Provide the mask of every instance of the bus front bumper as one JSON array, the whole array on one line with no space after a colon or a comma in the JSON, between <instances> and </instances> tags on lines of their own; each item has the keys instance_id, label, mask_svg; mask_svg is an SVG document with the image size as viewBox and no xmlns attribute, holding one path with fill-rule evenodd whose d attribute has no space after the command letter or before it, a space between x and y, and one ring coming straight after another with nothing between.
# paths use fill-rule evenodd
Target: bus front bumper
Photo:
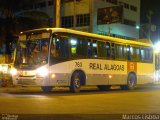
<instances>
[{"instance_id":1,"label":"bus front bumper","mask_svg":"<svg viewBox=\"0 0 160 120\"><path fill-rule=\"evenodd\" d=\"M30 86L45 86L49 84L48 79L44 77L39 77L34 76L30 77L13 77L13 84L15 85Z\"/></svg>"}]
</instances>

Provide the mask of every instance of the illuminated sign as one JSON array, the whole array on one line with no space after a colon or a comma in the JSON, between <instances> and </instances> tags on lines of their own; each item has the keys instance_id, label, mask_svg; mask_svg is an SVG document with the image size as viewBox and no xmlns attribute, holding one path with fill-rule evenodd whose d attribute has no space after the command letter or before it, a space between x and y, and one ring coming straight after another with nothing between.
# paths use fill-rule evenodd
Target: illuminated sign
<instances>
[{"instance_id":1,"label":"illuminated sign","mask_svg":"<svg viewBox=\"0 0 160 120\"><path fill-rule=\"evenodd\" d=\"M118 71L124 71L124 65L108 64L104 64L103 66L103 64L95 63L90 63L89 66L90 69L95 70L105 70Z\"/></svg>"},{"instance_id":2,"label":"illuminated sign","mask_svg":"<svg viewBox=\"0 0 160 120\"><path fill-rule=\"evenodd\" d=\"M97 16L97 23L98 25L103 24L113 23L117 23L122 21L123 9L123 7L121 6L114 6L112 7L102 8L98 9Z\"/></svg>"},{"instance_id":3,"label":"illuminated sign","mask_svg":"<svg viewBox=\"0 0 160 120\"><path fill-rule=\"evenodd\" d=\"M50 38L50 33L48 32L44 32L42 33L37 33L39 34L35 33L32 33L28 35L27 34L19 35L19 40L35 40L40 39L44 38L42 39L46 38Z\"/></svg>"}]
</instances>

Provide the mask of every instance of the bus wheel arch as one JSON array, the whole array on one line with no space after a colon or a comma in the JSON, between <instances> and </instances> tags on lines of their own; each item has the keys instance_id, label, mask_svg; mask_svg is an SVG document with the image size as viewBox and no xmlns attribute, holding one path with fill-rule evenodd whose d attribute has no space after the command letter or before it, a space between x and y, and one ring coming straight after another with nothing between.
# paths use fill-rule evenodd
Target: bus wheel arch
<instances>
[{"instance_id":1,"label":"bus wheel arch","mask_svg":"<svg viewBox=\"0 0 160 120\"><path fill-rule=\"evenodd\" d=\"M120 85L121 89L126 90L131 90L135 89L137 82L137 76L135 72L129 72L127 78L127 84L125 85L121 85L121 87Z\"/></svg>"},{"instance_id":2,"label":"bus wheel arch","mask_svg":"<svg viewBox=\"0 0 160 120\"><path fill-rule=\"evenodd\" d=\"M70 91L75 93L80 92L80 88L81 86L86 84L86 76L84 72L85 71L80 70L76 70L72 73L70 81Z\"/></svg>"}]
</instances>

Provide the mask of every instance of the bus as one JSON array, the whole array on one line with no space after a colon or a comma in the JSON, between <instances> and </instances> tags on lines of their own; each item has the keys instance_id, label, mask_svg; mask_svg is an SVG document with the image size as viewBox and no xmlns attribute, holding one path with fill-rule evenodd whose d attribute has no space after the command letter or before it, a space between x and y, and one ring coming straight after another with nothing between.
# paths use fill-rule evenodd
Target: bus
<instances>
[{"instance_id":1,"label":"bus","mask_svg":"<svg viewBox=\"0 0 160 120\"><path fill-rule=\"evenodd\" d=\"M111 86L116 85L120 86L122 90L123 89L127 89L132 90L138 85L148 84L154 82L154 71L155 67L154 62L154 56L153 47L152 43L148 42L142 42L117 38L90 33L74 30L62 28L40 28L42 29L37 29L21 32L16 49L15 56L14 67L11 71L14 85L31 86L37 86L41 87L44 92L50 92L53 87L61 86L62 87L69 87L71 92L80 92L81 86L97 86L101 90L108 90ZM43 48L44 45L47 48Z\"/></svg>"}]
</instances>

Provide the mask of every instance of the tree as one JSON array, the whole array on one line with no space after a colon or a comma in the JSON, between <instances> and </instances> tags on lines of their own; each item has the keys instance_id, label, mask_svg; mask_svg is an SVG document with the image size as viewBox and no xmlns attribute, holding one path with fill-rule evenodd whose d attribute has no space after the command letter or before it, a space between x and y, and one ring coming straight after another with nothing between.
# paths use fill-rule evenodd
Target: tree
<instances>
[{"instance_id":1,"label":"tree","mask_svg":"<svg viewBox=\"0 0 160 120\"><path fill-rule=\"evenodd\" d=\"M40 27L49 26L48 23L49 17L47 14L40 11L34 10L26 10L29 8L36 2L38 1L36 0L0 0L0 37L0 47L1 45L1 48L4 43L6 46L6 54L10 55L11 54L10 45L13 41L14 39L15 41L14 36L18 34L19 32L24 30L36 28L37 26Z\"/></svg>"}]
</instances>

